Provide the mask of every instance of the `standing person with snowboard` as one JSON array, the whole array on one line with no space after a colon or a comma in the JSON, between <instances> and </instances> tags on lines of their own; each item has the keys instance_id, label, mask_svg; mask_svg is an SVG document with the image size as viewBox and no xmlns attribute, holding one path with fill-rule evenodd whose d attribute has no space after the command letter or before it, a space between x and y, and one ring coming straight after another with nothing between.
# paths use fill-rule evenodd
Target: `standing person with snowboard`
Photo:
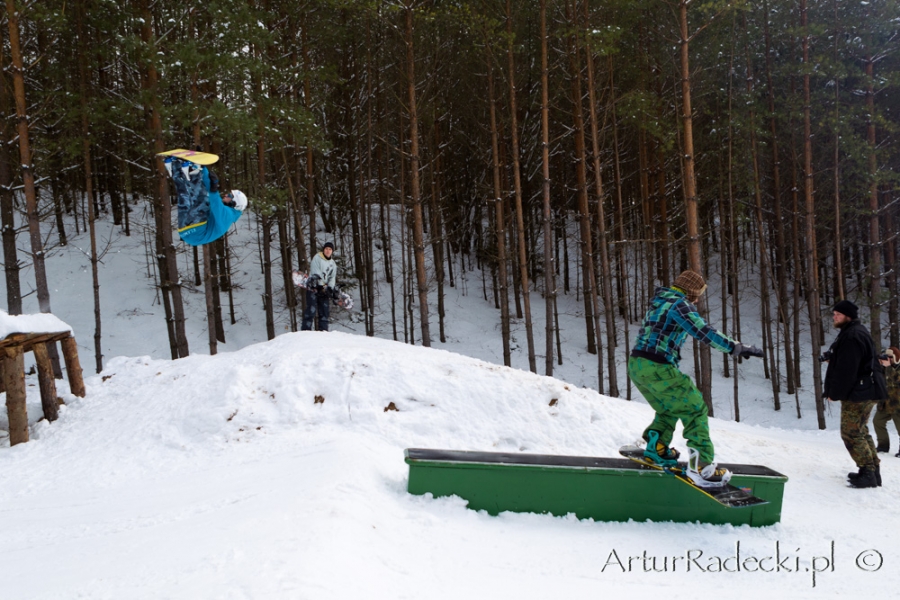
<instances>
[{"instance_id":1,"label":"standing person with snowboard","mask_svg":"<svg viewBox=\"0 0 900 600\"><path fill-rule=\"evenodd\" d=\"M868 420L876 404L888 397L883 370L876 357L876 347L871 335L858 318L858 306L847 300L841 300L833 306L833 324L840 332L828 351L822 358L828 362L825 378L823 394L826 399L841 402L841 437L847 450L859 469L857 473L848 473L848 479L851 486L859 489L881 486L880 462L873 439L868 428Z\"/></svg>"},{"instance_id":2,"label":"standing person with snowboard","mask_svg":"<svg viewBox=\"0 0 900 600\"><path fill-rule=\"evenodd\" d=\"M695 304L706 289L705 281L700 274L687 269L678 276L671 287L657 287L628 362L628 374L656 413L656 417L643 433L642 438L647 444L643 456L662 466L676 466L679 452L669 447L677 424L680 419L684 427L683 434L690 449L687 476L699 487L716 487L726 485L732 473L714 463L714 448L709 436L708 409L702 395L691 379L678 368L681 357L681 348L688 335L721 352L745 358L752 356L763 357L762 349L741 344L708 325L698 312Z\"/></svg>"},{"instance_id":3,"label":"standing person with snowboard","mask_svg":"<svg viewBox=\"0 0 900 600\"><path fill-rule=\"evenodd\" d=\"M876 451L886 453L890 452L890 441L887 426L888 421L893 421L898 433L900 433L900 350L896 347L891 347L884 351L883 357L879 357L879 361L884 369L888 395L886 399L879 402L873 420L877 444ZM900 451L895 456L900 457Z\"/></svg>"},{"instance_id":4,"label":"standing person with snowboard","mask_svg":"<svg viewBox=\"0 0 900 600\"><path fill-rule=\"evenodd\" d=\"M336 263L332 258L334 250L334 244L330 241L325 243L321 252L317 253L310 263L309 280L306 293L307 307L304 311L301 330L306 331L312 330L313 321L318 311L318 331L328 331L330 311L330 301L336 285L337 267Z\"/></svg>"}]
</instances>

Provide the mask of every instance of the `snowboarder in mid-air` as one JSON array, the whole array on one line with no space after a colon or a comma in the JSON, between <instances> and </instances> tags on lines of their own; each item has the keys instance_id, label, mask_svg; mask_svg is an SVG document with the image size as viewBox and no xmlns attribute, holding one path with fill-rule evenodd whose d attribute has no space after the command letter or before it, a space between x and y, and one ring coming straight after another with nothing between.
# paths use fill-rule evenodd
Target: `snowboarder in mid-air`
<instances>
[{"instance_id":1,"label":"snowboarder in mid-air","mask_svg":"<svg viewBox=\"0 0 900 600\"><path fill-rule=\"evenodd\" d=\"M714 459L714 448L709 436L708 409L702 395L691 379L678 368L681 356L681 348L688 334L717 350L743 358L764 356L761 349L735 341L708 325L694 306L706 289L705 281L700 274L687 269L678 276L671 287L658 287L655 293L628 362L628 374L656 413L654 420L642 434L646 447L644 454L646 458L663 467L675 467L680 453L669 446L678 420L682 421L684 428L683 432L689 451L687 475L694 484L701 487L716 487L725 485L731 477L731 471L718 467Z\"/></svg>"},{"instance_id":2,"label":"snowboarder in mid-air","mask_svg":"<svg viewBox=\"0 0 900 600\"><path fill-rule=\"evenodd\" d=\"M211 243L224 235L230 226L238 220L248 203L246 196L240 190L233 190L222 196L219 191L219 181L215 174L207 168L206 164L212 164L219 159L216 155L199 152L182 150L166 152L164 164L175 185L178 204L178 232L181 240L190 245L195 246Z\"/></svg>"}]
</instances>

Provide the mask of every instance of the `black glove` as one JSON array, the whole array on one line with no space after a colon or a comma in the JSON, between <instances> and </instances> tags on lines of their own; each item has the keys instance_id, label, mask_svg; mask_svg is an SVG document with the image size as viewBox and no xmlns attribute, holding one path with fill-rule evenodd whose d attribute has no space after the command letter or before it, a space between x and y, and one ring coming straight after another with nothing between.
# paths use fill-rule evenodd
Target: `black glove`
<instances>
[{"instance_id":1,"label":"black glove","mask_svg":"<svg viewBox=\"0 0 900 600\"><path fill-rule=\"evenodd\" d=\"M750 345L745 345L739 342L735 342L731 355L744 359L751 357L763 357L764 353L763 349Z\"/></svg>"},{"instance_id":2,"label":"black glove","mask_svg":"<svg viewBox=\"0 0 900 600\"><path fill-rule=\"evenodd\" d=\"M829 350L825 352L819 357L819 362L827 362L831 360L832 356L832 352L833 351Z\"/></svg>"},{"instance_id":3,"label":"black glove","mask_svg":"<svg viewBox=\"0 0 900 600\"><path fill-rule=\"evenodd\" d=\"M331 289L331 293L332 299L336 301L340 299L341 295L340 287L336 286L332 288Z\"/></svg>"},{"instance_id":4,"label":"black glove","mask_svg":"<svg viewBox=\"0 0 900 600\"><path fill-rule=\"evenodd\" d=\"M219 191L219 179L212 170L208 170L208 172L210 183L210 192L214 193Z\"/></svg>"}]
</instances>

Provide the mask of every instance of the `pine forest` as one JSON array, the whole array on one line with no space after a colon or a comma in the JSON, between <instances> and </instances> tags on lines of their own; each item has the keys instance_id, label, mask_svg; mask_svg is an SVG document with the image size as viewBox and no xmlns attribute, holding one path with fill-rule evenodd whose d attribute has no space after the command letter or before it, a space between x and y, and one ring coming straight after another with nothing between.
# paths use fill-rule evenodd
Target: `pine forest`
<instances>
[{"instance_id":1,"label":"pine forest","mask_svg":"<svg viewBox=\"0 0 900 600\"><path fill-rule=\"evenodd\" d=\"M275 338L275 313L286 309L294 331L305 300L291 283L291 270L304 269L325 241L335 239L366 333L426 346L444 340L444 296L463 270L479 270L485 298L497 311L504 361L510 365L510 323L524 326L530 370L551 376L562 348L554 330L558 297L568 294L582 304L588 353L595 354L600 391L617 397L624 385L616 368L630 352L627 324L639 324L653 290L689 268L705 275L718 297L711 315L708 297L698 307L717 327L740 339L742 318L761 323L766 377L771 381L775 410L792 410L797 388L815 389L818 427L825 428L819 357L830 338L830 305L845 297L857 303L877 344L900 346L898 173L900 168L900 4L894 0L211 0L195 3L164 0L6 0L0 57L0 211L8 313L22 313L22 288L35 288L41 312L51 312L54 300L44 263L49 247L66 245L72 235L89 234L94 296L83 303L94 312L97 373L102 369L101 253L94 229L97 220L113 222L123 236L143 236L160 294L172 359L188 356L181 288L191 284L205 288L211 354L227 333L230 262L228 236L197 249L182 245L172 227L173 191L158 151L197 147L222 157L215 170L226 187L245 190L259 247L267 337ZM710 371L736 369L731 358L699 347L696 374L709 403ZM137 230L131 220L138 210L152 214L150 230ZM24 264L33 266L34 283L19 281ZM193 251L190 273L175 257ZM740 301L750 288L759 302Z\"/></svg>"}]
</instances>

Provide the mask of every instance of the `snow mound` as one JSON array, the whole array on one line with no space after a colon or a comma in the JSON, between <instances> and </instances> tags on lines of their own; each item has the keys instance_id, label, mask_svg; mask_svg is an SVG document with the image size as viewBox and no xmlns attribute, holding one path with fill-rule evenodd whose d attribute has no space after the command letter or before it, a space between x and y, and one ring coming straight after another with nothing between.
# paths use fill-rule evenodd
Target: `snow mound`
<instances>
[{"instance_id":1,"label":"snow mound","mask_svg":"<svg viewBox=\"0 0 900 600\"><path fill-rule=\"evenodd\" d=\"M232 353L165 361L145 357L112 359L102 374L88 378L85 399L66 394L58 422L34 424L30 443L0 448L0 505L11 518L0 523L5 569L18 575L5 583L9 598L493 598L598 597L656 593L663 585L669 598L694 598L698 586L727 584L730 597L825 597L890 589L900 584L893 529L883 525L900 520L894 492L900 481L900 458L883 460L884 489L850 490L843 475L851 466L836 432L784 431L712 419L712 434L721 461L764 464L789 475L781 524L764 528L662 523L599 523L531 514L488 515L466 509L464 500L407 495L404 447L609 456L637 437L653 416L648 405L610 398L557 380L442 351L347 334L292 333ZM715 559L727 560L738 552L770 567L769 556L788 557L779 571L733 571L735 559L715 572ZM686 553L704 558L687 571Z\"/></svg>"},{"instance_id":2,"label":"snow mound","mask_svg":"<svg viewBox=\"0 0 900 600\"><path fill-rule=\"evenodd\" d=\"M646 406L633 405L551 378L507 368L445 351L335 332L325 335L305 332L281 335L274 340L213 357L198 355L175 361L153 360L147 357L112 359L101 375L87 379L88 393L86 400L75 399L61 427L43 427L41 436L90 437L116 454L131 453L135 458L159 450L185 450L202 453L221 452L227 444L308 432L347 432L369 436L397 447L421 446L481 450L572 453L589 449L609 454L636 436L652 414Z\"/></svg>"}]
</instances>

